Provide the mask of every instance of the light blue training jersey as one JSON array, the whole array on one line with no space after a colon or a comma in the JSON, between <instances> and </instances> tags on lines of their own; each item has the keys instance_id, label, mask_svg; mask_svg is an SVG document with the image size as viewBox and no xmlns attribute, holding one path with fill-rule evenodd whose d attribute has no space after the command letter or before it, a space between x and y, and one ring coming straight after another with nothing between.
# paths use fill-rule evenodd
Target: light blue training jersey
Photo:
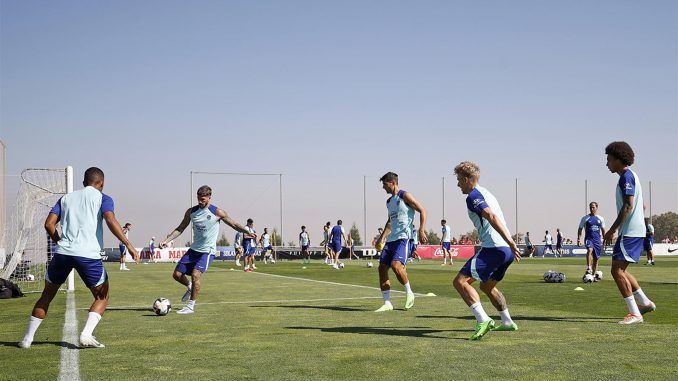
<instances>
[{"instance_id":1,"label":"light blue training jersey","mask_svg":"<svg viewBox=\"0 0 678 381\"><path fill-rule=\"evenodd\" d=\"M194 240L190 247L193 251L212 254L216 253L216 243L218 238L220 218L216 215L217 211L217 206L209 205L205 208L201 208L198 206L194 206L191 210L191 221L193 226Z\"/></svg>"},{"instance_id":2,"label":"light blue training jersey","mask_svg":"<svg viewBox=\"0 0 678 381\"><path fill-rule=\"evenodd\" d=\"M107 212L114 212L114 204L113 199L91 186L87 186L83 189L65 195L55 204L50 213L57 215L62 229L61 238L58 242L56 252L60 254L95 259L101 259L100 253L104 248L103 235L103 214Z\"/></svg>"},{"instance_id":3,"label":"light blue training jersey","mask_svg":"<svg viewBox=\"0 0 678 381\"><path fill-rule=\"evenodd\" d=\"M301 245L304 246L308 246L309 244L309 237L307 232L305 231L304 231L299 234L299 240Z\"/></svg>"},{"instance_id":4,"label":"light blue training jersey","mask_svg":"<svg viewBox=\"0 0 678 381\"><path fill-rule=\"evenodd\" d=\"M482 215L483 210L489 207L506 229L508 229L501 209L496 198L486 189L478 185L471 191L466 199L468 214L471 220L479 233L482 247L486 248L505 247L510 246L501 236Z\"/></svg>"},{"instance_id":5,"label":"light blue training jersey","mask_svg":"<svg viewBox=\"0 0 678 381\"><path fill-rule=\"evenodd\" d=\"M403 198L406 191L400 189L397 194L390 197L387 201L387 207L391 229L391 230L386 242L392 242L401 239L405 239L409 240L411 236L411 229L414 220L415 210L407 204Z\"/></svg>"},{"instance_id":6,"label":"light blue training jersey","mask_svg":"<svg viewBox=\"0 0 678 381\"><path fill-rule=\"evenodd\" d=\"M624 196L634 196L633 209L630 215L626 219L619 229L619 236L634 237L646 237L646 229L644 220L643 199L641 184L637 175L632 170L628 169L620 176L616 189L616 198L617 212L619 213L623 206L623 200Z\"/></svg>"}]
</instances>

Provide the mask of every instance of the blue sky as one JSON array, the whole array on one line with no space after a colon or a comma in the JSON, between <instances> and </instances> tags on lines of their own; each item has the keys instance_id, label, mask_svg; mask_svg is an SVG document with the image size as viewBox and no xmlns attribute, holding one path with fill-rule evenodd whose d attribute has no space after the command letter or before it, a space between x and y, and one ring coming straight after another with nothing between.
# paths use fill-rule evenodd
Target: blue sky
<instances>
[{"instance_id":1,"label":"blue sky","mask_svg":"<svg viewBox=\"0 0 678 381\"><path fill-rule=\"evenodd\" d=\"M132 238L139 246L152 235L164 236L178 223L189 202L189 170L284 173L285 241L292 240L301 223L311 227L314 233L325 220L356 222L363 232L363 176L368 174L368 236L385 221L384 195L375 179L390 169L400 174L402 187L413 192L430 211L428 227L438 229L442 212L441 177L450 174L455 164L466 159L481 164L482 183L496 194L514 232L515 209L514 178L519 178L519 231L540 232L560 226L571 237L584 210L583 181L589 178L590 194L601 202L601 214L612 221L615 177L605 170L603 148L612 140L628 140L637 153L636 170L643 181L653 180L653 213L678 209L678 6L675 1L606 1L586 2L500 1L352 2L190 2L168 1L65 2L5 1L0 2L0 136L7 145L7 173L15 174L25 167L74 165L76 174L95 164L107 172L106 192L116 200L119 219L136 223ZM260 227L278 224L277 179L213 178L197 178L215 187L214 203L242 221L252 216ZM448 177L445 214L456 236L471 229L462 198Z\"/></svg>"}]
</instances>

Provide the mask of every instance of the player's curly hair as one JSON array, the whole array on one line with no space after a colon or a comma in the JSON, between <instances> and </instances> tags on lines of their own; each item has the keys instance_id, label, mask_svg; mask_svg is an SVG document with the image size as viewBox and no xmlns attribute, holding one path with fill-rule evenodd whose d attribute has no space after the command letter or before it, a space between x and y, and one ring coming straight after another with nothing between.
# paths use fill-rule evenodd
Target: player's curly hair
<instances>
[{"instance_id":1,"label":"player's curly hair","mask_svg":"<svg viewBox=\"0 0 678 381\"><path fill-rule=\"evenodd\" d=\"M398 184L398 176L396 173L392 172L388 172L382 176L379 180L381 182L393 182L396 184Z\"/></svg>"},{"instance_id":2,"label":"player's curly hair","mask_svg":"<svg viewBox=\"0 0 678 381\"><path fill-rule=\"evenodd\" d=\"M605 153L614 157L621 161L624 165L629 166L634 163L634 153L632 149L629 144L623 141L616 141L607 145L605 149Z\"/></svg>"},{"instance_id":3,"label":"player's curly hair","mask_svg":"<svg viewBox=\"0 0 678 381\"><path fill-rule=\"evenodd\" d=\"M464 177L469 178L478 179L480 175L480 170L478 165L472 162L468 161L463 161L454 168L455 175L460 175Z\"/></svg>"}]
</instances>

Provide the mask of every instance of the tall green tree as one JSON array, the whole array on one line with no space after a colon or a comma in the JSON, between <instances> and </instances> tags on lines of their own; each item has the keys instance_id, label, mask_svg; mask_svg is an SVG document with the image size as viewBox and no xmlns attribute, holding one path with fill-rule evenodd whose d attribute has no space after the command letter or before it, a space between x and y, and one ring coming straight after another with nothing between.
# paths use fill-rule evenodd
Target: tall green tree
<instances>
[{"instance_id":1,"label":"tall green tree","mask_svg":"<svg viewBox=\"0 0 678 381\"><path fill-rule=\"evenodd\" d=\"M433 229L430 229L430 230L426 232L426 235L428 240L428 244L431 245L439 245L441 241L440 237L439 237Z\"/></svg>"},{"instance_id":2,"label":"tall green tree","mask_svg":"<svg viewBox=\"0 0 678 381\"><path fill-rule=\"evenodd\" d=\"M225 234L226 233L222 233L222 234L220 237L217 241L217 246L230 246L230 243Z\"/></svg>"},{"instance_id":3,"label":"tall green tree","mask_svg":"<svg viewBox=\"0 0 678 381\"><path fill-rule=\"evenodd\" d=\"M652 224L655 229L655 242L660 242L665 239L668 238L672 240L676 237L678 237L678 213L670 212L659 215L652 216Z\"/></svg>"},{"instance_id":4,"label":"tall green tree","mask_svg":"<svg viewBox=\"0 0 678 381\"><path fill-rule=\"evenodd\" d=\"M273 228L271 234L270 232L271 238L271 245L276 246L284 246L284 243L281 236L276 228Z\"/></svg>"},{"instance_id":5,"label":"tall green tree","mask_svg":"<svg viewBox=\"0 0 678 381\"><path fill-rule=\"evenodd\" d=\"M359 230L355 222L354 222L351 227L349 233L350 236L356 246L362 246L363 244L359 231Z\"/></svg>"}]
</instances>

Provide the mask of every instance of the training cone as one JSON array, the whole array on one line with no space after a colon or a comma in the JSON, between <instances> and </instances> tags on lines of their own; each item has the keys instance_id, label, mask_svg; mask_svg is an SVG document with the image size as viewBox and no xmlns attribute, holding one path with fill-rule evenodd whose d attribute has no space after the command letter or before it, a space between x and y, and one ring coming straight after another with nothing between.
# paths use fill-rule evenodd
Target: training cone
<instances>
[{"instance_id":1,"label":"training cone","mask_svg":"<svg viewBox=\"0 0 678 381\"><path fill-rule=\"evenodd\" d=\"M573 290L578 291L582 291L585 290L581 287L577 287Z\"/></svg>"}]
</instances>

